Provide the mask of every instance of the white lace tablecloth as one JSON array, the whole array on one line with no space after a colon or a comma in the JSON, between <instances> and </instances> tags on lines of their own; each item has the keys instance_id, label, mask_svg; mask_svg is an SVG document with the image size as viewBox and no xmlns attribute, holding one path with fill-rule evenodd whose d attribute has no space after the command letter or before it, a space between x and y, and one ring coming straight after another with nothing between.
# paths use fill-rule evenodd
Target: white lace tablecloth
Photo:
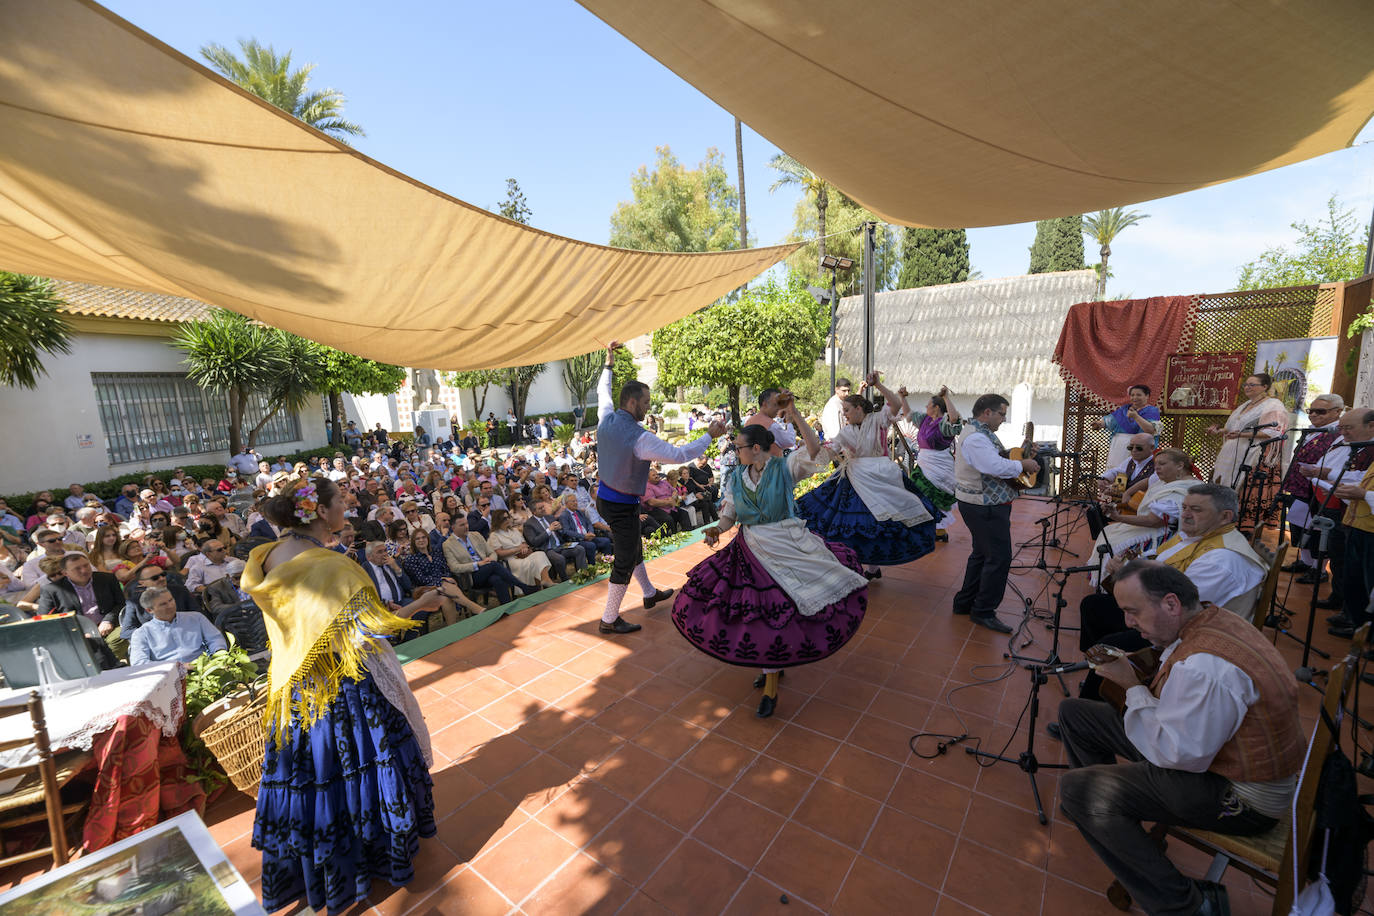
<instances>
[{"instance_id":1,"label":"white lace tablecloth","mask_svg":"<svg viewBox=\"0 0 1374 916\"><path fill-rule=\"evenodd\" d=\"M184 719L184 704L181 683L184 667L179 661L113 669L88 678L61 682L59 686L63 694L44 700L44 712L52 750L90 750L96 737L112 728L121 716L136 715L149 720L167 737L175 736ZM0 720L0 741L23 738L33 735L29 715L15 715ZM0 706L24 705L32 688L0 690ZM0 766L22 765L33 757L33 750L20 748L0 754Z\"/></svg>"}]
</instances>

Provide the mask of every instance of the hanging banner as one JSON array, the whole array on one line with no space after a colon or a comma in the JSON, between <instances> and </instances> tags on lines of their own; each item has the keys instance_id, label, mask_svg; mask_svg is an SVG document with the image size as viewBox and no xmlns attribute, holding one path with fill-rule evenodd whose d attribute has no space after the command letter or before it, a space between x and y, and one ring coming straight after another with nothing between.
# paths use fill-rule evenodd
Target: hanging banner
<instances>
[{"instance_id":1,"label":"hanging banner","mask_svg":"<svg viewBox=\"0 0 1374 916\"><path fill-rule=\"evenodd\" d=\"M1240 387L1248 373L1248 359L1246 351L1172 354L1166 357L1165 376L1165 394L1160 410L1165 413L1201 415L1229 415L1237 403Z\"/></svg>"},{"instance_id":2,"label":"hanging banner","mask_svg":"<svg viewBox=\"0 0 1374 916\"><path fill-rule=\"evenodd\" d=\"M1285 402L1294 420L1289 426L1298 426L1298 418L1306 419L1306 407L1320 394L1329 393L1333 381L1336 359L1337 337L1326 337L1270 340L1257 342L1256 371L1269 374L1273 381L1273 396Z\"/></svg>"}]
</instances>

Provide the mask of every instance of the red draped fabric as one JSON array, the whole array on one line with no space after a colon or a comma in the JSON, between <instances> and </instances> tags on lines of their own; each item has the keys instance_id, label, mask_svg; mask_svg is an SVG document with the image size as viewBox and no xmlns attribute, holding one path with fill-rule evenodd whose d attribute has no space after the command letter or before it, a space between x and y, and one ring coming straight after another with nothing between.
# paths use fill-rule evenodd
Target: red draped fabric
<instances>
[{"instance_id":1,"label":"red draped fabric","mask_svg":"<svg viewBox=\"0 0 1374 916\"><path fill-rule=\"evenodd\" d=\"M187 761L177 736L167 737L149 720L136 715L120 717L113 728L97 737L92 748L96 770L96 784L84 827L83 848L88 852L99 849L188 810L203 814L206 794L199 784L191 781Z\"/></svg>"},{"instance_id":2,"label":"red draped fabric","mask_svg":"<svg viewBox=\"0 0 1374 916\"><path fill-rule=\"evenodd\" d=\"M1196 319L1193 296L1175 296L1121 301L1081 303L1070 307L1053 357L1066 381L1076 381L1089 392L1112 404L1123 403L1128 385L1142 383L1150 386L1156 399L1164 387L1165 356L1186 350L1190 346Z\"/></svg>"}]
</instances>

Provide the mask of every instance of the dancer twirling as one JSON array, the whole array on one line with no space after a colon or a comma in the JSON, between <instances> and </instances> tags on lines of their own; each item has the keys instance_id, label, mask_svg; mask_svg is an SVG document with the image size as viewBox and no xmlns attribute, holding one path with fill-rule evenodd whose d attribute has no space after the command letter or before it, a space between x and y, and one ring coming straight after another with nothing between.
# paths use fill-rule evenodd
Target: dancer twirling
<instances>
[{"instance_id":1,"label":"dancer twirling","mask_svg":"<svg viewBox=\"0 0 1374 916\"><path fill-rule=\"evenodd\" d=\"M643 606L646 610L674 594L672 589L657 590L651 583L644 563L640 524L640 503L646 488L651 460L678 465L688 463L704 453L715 437L724 435L726 428L721 420L712 420L706 433L686 446L676 447L645 430L640 424L649 410L650 390L647 384L631 379L622 386L617 405L611 393L614 352L621 344L613 340L607 347L605 365L598 387L598 421L597 435L599 482L597 493L597 511L610 527L613 555L607 602L599 628L602 634L623 634L640 630L642 625L626 622L618 612L632 574L643 592Z\"/></svg>"},{"instance_id":2,"label":"dancer twirling","mask_svg":"<svg viewBox=\"0 0 1374 916\"><path fill-rule=\"evenodd\" d=\"M725 479L719 524L704 531L707 543L714 547L722 533L738 521L741 531L725 549L694 566L673 607L673 621L681 633L700 651L736 666L768 665L755 685L765 689L756 715L766 718L775 712L781 669L820 660L836 651L855 634L866 610L867 588L858 559L849 547L824 542L794 516L793 481L832 459L830 451L821 447L812 428L789 405L788 410L806 445L785 458L769 456L774 442L772 432L760 425L746 425L734 439L740 461Z\"/></svg>"},{"instance_id":3,"label":"dancer twirling","mask_svg":"<svg viewBox=\"0 0 1374 916\"><path fill-rule=\"evenodd\" d=\"M962 430L962 420L947 387L942 386L939 393L930 398L917 430L917 466L912 473L912 481L917 491L934 505L944 516L937 524L937 538L948 540L945 530L954 517L951 512L955 502L954 442ZM904 410L909 410L904 388L899 390Z\"/></svg>"},{"instance_id":4,"label":"dancer twirling","mask_svg":"<svg viewBox=\"0 0 1374 916\"><path fill-rule=\"evenodd\" d=\"M930 552L934 547L935 508L914 492L914 486L887 453L887 427L901 407L899 397L880 383L877 371L870 374L865 385L878 389L887 403L878 411L863 396L851 395L842 401L846 424L838 432L832 447L842 452L842 466L827 481L797 501L797 513L806 520L807 527L825 540L846 544L857 553L869 578L881 577L879 566L908 563Z\"/></svg>"}]
</instances>

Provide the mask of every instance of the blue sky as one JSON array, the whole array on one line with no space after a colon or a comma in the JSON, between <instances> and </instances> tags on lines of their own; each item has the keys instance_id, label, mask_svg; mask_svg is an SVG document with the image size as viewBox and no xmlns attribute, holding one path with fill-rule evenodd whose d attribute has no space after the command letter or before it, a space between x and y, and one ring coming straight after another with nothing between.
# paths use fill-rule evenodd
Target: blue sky
<instances>
[{"instance_id":1,"label":"blue sky","mask_svg":"<svg viewBox=\"0 0 1374 916\"><path fill-rule=\"evenodd\" d=\"M629 197L629 176L666 144L686 163L699 162L709 146L721 149L734 176L733 117L571 0L527 0L521 3L392 1L385 3L240 0L223 4L192 0L107 0L108 8L192 57L206 41L234 47L237 39L251 37L316 65L315 84L341 89L348 97L346 114L369 132L355 144L361 151L432 186L480 206L493 207L503 195L505 178L518 178L540 229L604 244L615 203ZM1151 218L1122 234L1113 247L1111 293L1143 296L1224 291L1233 287L1239 266L1269 246L1291 240L1290 222L1322 216L1327 198L1334 192L1367 223L1374 198L1374 142L1276 171L1175 197L1134 205ZM766 163L777 149L746 127L744 141L750 234L759 245L781 241L790 229L797 194L789 190L768 193L773 176ZM970 230L972 266L988 278L1025 273L1034 224ZM1367 128L1359 140L1374 140L1374 128Z\"/></svg>"}]
</instances>

